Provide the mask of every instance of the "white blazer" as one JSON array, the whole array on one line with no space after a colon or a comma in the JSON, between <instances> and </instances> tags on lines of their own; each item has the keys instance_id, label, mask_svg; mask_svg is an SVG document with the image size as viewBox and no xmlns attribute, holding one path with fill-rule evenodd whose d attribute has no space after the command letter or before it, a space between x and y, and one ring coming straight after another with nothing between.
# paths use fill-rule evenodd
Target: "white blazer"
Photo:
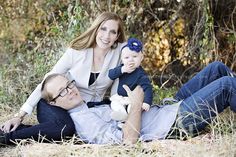
<instances>
[{"instance_id":1,"label":"white blazer","mask_svg":"<svg viewBox=\"0 0 236 157\"><path fill-rule=\"evenodd\" d=\"M44 78L49 75L55 73L66 74L67 77L72 80L72 79L76 81L76 84L84 101L88 102L89 101L100 101L103 99L104 95L108 88L112 85L113 81L108 77L108 73L109 69L114 68L119 65L121 61L120 58L121 49L125 43L121 43L123 44L118 44L117 48L110 51L106 54L103 66L98 77L94 83L89 87L89 80L91 72L93 60L93 50L92 48L81 50L80 51L70 48L68 48L64 54L59 60L50 72L46 74ZM41 89L42 81L32 93L26 101L22 106L21 109L29 114L31 114L34 108L37 104L41 98ZM112 88L111 93L114 94L117 89L118 79Z\"/></svg>"}]
</instances>

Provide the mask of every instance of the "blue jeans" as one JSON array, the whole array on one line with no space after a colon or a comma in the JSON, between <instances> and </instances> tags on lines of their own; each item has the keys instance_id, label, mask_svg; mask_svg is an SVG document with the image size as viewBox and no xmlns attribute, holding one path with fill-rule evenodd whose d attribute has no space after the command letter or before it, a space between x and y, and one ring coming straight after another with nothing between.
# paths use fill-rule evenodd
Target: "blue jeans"
<instances>
[{"instance_id":1,"label":"blue jeans","mask_svg":"<svg viewBox=\"0 0 236 157\"><path fill-rule=\"evenodd\" d=\"M33 126L25 125L21 124L16 130L7 134L6 133L6 138L7 144L9 144L17 139L23 139L32 138L37 141L42 141L44 138L44 141L57 141L67 136L72 136L75 132L75 127L73 122L70 116L67 111L61 108L47 104L45 100L41 99L38 104L37 109L37 116L39 123L39 124Z\"/></svg>"},{"instance_id":2,"label":"blue jeans","mask_svg":"<svg viewBox=\"0 0 236 157\"><path fill-rule=\"evenodd\" d=\"M184 100L180 105L176 121L176 125L178 129L182 130L186 135L191 136L195 136L199 134L199 132L203 130L206 126L212 122L212 120L217 114L222 112L225 108L230 107L232 111L236 112L236 80L235 75L227 66L220 62L216 61L208 65L195 76L190 80L182 86L175 96L175 98L179 100Z\"/></svg>"}]
</instances>

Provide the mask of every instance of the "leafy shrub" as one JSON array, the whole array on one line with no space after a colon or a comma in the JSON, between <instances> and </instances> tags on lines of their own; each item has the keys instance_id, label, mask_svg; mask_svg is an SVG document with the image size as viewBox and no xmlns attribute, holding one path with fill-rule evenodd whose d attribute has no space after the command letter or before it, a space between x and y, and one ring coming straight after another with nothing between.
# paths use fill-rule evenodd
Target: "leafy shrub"
<instances>
[{"instance_id":1,"label":"leafy shrub","mask_svg":"<svg viewBox=\"0 0 236 157\"><path fill-rule=\"evenodd\" d=\"M31 92L35 86L63 53L70 40L85 30L95 17L103 11L112 11L118 13L122 18L126 27L127 37L132 36L140 38L145 44L145 58L143 65L153 80L154 84L163 87L167 80L173 86L181 84L187 80L198 70L204 65L213 60L222 60L233 69L235 66L235 10L236 2L232 0L225 1L221 0L215 0L211 1L203 0L175 0L171 1L167 0L135 1L124 0L120 1L89 1L81 0L77 1L59 0L53 0L49 1L37 0L28 1L18 0L13 1L7 0L1 4L0 11L1 11L0 26L0 60L2 64L0 70L1 85L0 94L0 101L9 104L11 102L21 104ZM163 83L159 77L165 78Z\"/></svg>"}]
</instances>

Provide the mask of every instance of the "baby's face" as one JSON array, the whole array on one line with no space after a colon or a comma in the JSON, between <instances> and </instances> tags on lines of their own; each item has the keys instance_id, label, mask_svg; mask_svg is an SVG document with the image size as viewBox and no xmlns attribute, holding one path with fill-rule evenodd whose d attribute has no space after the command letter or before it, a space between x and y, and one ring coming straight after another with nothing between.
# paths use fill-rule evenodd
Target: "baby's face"
<instances>
[{"instance_id":1,"label":"baby's face","mask_svg":"<svg viewBox=\"0 0 236 157\"><path fill-rule=\"evenodd\" d=\"M134 66L135 68L139 67L143 58L143 56L142 52L137 53L137 52L131 50L127 47L125 47L122 51L122 53L121 58L124 65L132 66L132 67Z\"/></svg>"}]
</instances>

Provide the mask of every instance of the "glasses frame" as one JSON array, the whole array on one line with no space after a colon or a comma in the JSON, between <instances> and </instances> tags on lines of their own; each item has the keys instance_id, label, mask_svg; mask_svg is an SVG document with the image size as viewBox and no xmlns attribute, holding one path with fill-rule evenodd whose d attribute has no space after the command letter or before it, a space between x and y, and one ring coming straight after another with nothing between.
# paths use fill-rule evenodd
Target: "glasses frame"
<instances>
[{"instance_id":1,"label":"glasses frame","mask_svg":"<svg viewBox=\"0 0 236 157\"><path fill-rule=\"evenodd\" d=\"M70 89L74 88L76 84L74 79L73 81L72 79L72 81L68 83L66 87L61 90L58 95L51 100L51 101L55 102L57 98L66 96L68 93L68 89Z\"/></svg>"}]
</instances>

